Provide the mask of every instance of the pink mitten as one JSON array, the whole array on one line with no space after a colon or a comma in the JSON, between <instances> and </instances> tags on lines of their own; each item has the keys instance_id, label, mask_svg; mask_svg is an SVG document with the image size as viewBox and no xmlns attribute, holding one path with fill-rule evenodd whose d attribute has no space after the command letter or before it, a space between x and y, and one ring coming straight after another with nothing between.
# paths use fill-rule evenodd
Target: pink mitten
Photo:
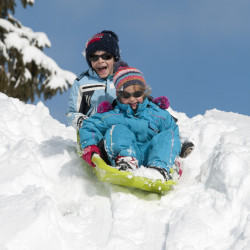
<instances>
[{"instance_id":1,"label":"pink mitten","mask_svg":"<svg viewBox=\"0 0 250 250\"><path fill-rule=\"evenodd\" d=\"M168 109L170 105L169 99L167 97L163 96L159 97L158 97L152 100L152 102L156 104L162 109Z\"/></svg>"},{"instance_id":2,"label":"pink mitten","mask_svg":"<svg viewBox=\"0 0 250 250\"><path fill-rule=\"evenodd\" d=\"M96 153L100 155L100 149L95 145L90 145L83 149L83 152L82 157L87 163L93 167L95 167L95 165L91 160L93 154Z\"/></svg>"},{"instance_id":3,"label":"pink mitten","mask_svg":"<svg viewBox=\"0 0 250 250\"><path fill-rule=\"evenodd\" d=\"M102 113L107 112L111 110L113 110L113 108L111 104L107 101L104 101L100 103L97 108L97 113Z\"/></svg>"}]
</instances>

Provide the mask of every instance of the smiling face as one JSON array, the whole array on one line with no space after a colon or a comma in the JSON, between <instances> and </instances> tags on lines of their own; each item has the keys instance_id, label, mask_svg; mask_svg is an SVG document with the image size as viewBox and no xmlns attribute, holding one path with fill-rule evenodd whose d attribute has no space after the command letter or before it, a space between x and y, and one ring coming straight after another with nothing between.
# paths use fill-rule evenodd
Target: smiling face
<instances>
[{"instance_id":1,"label":"smiling face","mask_svg":"<svg viewBox=\"0 0 250 250\"><path fill-rule=\"evenodd\" d=\"M99 58L97 61L91 61L91 63L92 67L99 76L101 78L107 78L108 76L113 74L113 66L115 61L113 56L111 59L105 60L100 57ZM108 53L104 51L97 51L92 54L95 55L99 56Z\"/></svg>"},{"instance_id":2,"label":"smiling face","mask_svg":"<svg viewBox=\"0 0 250 250\"><path fill-rule=\"evenodd\" d=\"M125 104L129 104L133 110L136 110L138 105L138 103L142 103L144 100L144 94L138 97L135 97L132 95L128 98L125 98L121 97L120 99L121 103ZM138 85L131 85L127 87L124 90L124 92L130 93L130 94L134 94L135 92L142 91L142 88Z\"/></svg>"}]
</instances>

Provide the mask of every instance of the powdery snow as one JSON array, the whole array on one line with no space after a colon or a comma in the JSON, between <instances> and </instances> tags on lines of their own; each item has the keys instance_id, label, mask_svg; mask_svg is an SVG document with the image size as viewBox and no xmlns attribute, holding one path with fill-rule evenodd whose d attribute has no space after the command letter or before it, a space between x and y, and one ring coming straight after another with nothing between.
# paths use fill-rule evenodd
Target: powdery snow
<instances>
[{"instance_id":1,"label":"powdery snow","mask_svg":"<svg viewBox=\"0 0 250 250\"><path fill-rule=\"evenodd\" d=\"M194 142L196 147L192 155L185 160L183 175L178 186L166 195L162 196L141 191L99 182L89 168L83 166L82 161L75 152L76 135L73 128L64 126L50 116L49 111L43 104L29 105L0 93L0 225L0 250L108 250L159 250L165 249L176 250L250 250L250 201L249 197L250 183L250 117L234 113L230 113L217 110L209 110L203 115L198 115L190 119L184 113L170 112L178 118L182 140L188 138Z\"/></svg>"}]
</instances>

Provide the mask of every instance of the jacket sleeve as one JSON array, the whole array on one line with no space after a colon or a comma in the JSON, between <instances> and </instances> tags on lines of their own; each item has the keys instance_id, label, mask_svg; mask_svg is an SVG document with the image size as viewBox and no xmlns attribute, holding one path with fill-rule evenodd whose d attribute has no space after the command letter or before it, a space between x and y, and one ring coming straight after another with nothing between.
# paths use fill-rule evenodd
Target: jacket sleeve
<instances>
[{"instance_id":1,"label":"jacket sleeve","mask_svg":"<svg viewBox=\"0 0 250 250\"><path fill-rule=\"evenodd\" d=\"M157 126L158 128L160 133L161 132L165 130L169 130L174 131L172 132L178 136L179 136L179 130L178 126L175 121L175 118L166 110L164 110L160 108L155 104L151 102L149 103L154 111L153 112L155 117L159 117L159 121L161 122L157 123L161 126L159 126L155 124L156 128ZM157 113L154 113L155 112Z\"/></svg>"},{"instance_id":2,"label":"jacket sleeve","mask_svg":"<svg viewBox=\"0 0 250 250\"><path fill-rule=\"evenodd\" d=\"M173 131L174 135L179 136L179 130L178 126L175 121L174 117L166 110L160 112L164 112L165 115L162 117L165 117L161 131L165 130L169 130Z\"/></svg>"},{"instance_id":3,"label":"jacket sleeve","mask_svg":"<svg viewBox=\"0 0 250 250\"><path fill-rule=\"evenodd\" d=\"M66 115L68 125L73 126L75 129L79 129L80 125L79 123L83 114L82 114L78 112L77 103L80 97L79 94L80 94L79 91L78 82L79 81L75 80L71 88L68 104Z\"/></svg>"},{"instance_id":4,"label":"jacket sleeve","mask_svg":"<svg viewBox=\"0 0 250 250\"><path fill-rule=\"evenodd\" d=\"M68 106L66 116L68 124L68 125L72 126L76 129L80 129L82 125L83 120L87 119L89 117L89 113L91 106L90 100L93 93L93 90L91 93L87 93L88 95L88 100L87 98L82 91L81 92L82 87L79 82L79 78L74 81L74 82L71 88L70 96L69 97Z\"/></svg>"},{"instance_id":5,"label":"jacket sleeve","mask_svg":"<svg viewBox=\"0 0 250 250\"><path fill-rule=\"evenodd\" d=\"M82 126L79 131L81 147L84 148L90 145L97 145L102 139L106 132L111 126L106 124L104 116L108 113L99 113L101 114L96 113L96 114L85 120L84 121Z\"/></svg>"}]
</instances>

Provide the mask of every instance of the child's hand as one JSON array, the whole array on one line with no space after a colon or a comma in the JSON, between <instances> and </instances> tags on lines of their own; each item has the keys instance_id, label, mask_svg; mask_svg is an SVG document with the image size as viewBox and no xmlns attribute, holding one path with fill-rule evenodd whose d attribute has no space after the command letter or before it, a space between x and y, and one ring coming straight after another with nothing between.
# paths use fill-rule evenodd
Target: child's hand
<instances>
[{"instance_id":1,"label":"child's hand","mask_svg":"<svg viewBox=\"0 0 250 250\"><path fill-rule=\"evenodd\" d=\"M102 113L107 112L111 110L113 110L113 106L107 101L104 101L100 103L97 108L97 113Z\"/></svg>"},{"instance_id":2,"label":"child's hand","mask_svg":"<svg viewBox=\"0 0 250 250\"><path fill-rule=\"evenodd\" d=\"M95 145L90 145L83 149L82 157L87 163L93 167L95 167L95 165L91 160L93 154L96 153L100 155L100 149Z\"/></svg>"},{"instance_id":3,"label":"child's hand","mask_svg":"<svg viewBox=\"0 0 250 250\"><path fill-rule=\"evenodd\" d=\"M163 96L159 97L158 97L152 100L152 102L159 106L161 109L168 109L170 105L169 99L167 97Z\"/></svg>"}]
</instances>

